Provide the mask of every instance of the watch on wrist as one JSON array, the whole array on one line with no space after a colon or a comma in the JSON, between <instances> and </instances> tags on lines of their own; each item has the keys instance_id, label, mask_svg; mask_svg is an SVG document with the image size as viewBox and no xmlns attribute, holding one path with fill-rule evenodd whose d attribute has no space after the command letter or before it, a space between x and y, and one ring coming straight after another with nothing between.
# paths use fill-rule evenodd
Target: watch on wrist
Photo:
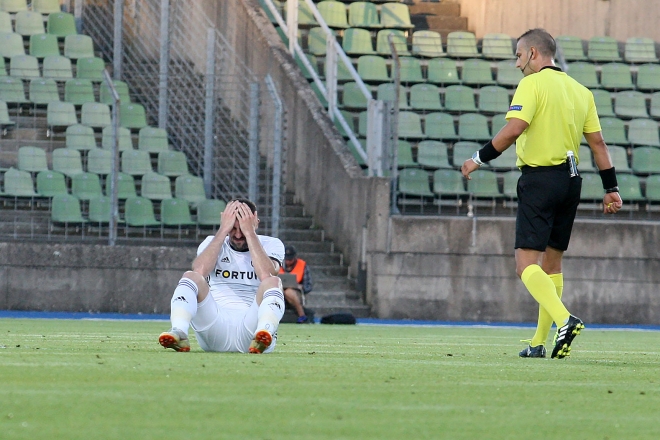
<instances>
[{"instance_id":1,"label":"watch on wrist","mask_svg":"<svg viewBox=\"0 0 660 440\"><path fill-rule=\"evenodd\" d=\"M473 162L479 166L482 166L483 164L483 163L480 159L479 155L479 151L477 151L472 155L471 159Z\"/></svg>"},{"instance_id":2,"label":"watch on wrist","mask_svg":"<svg viewBox=\"0 0 660 440\"><path fill-rule=\"evenodd\" d=\"M608 193L612 193L616 192L617 193L619 192L619 188L618 186L614 186L614 187L606 189L605 192Z\"/></svg>"}]
</instances>

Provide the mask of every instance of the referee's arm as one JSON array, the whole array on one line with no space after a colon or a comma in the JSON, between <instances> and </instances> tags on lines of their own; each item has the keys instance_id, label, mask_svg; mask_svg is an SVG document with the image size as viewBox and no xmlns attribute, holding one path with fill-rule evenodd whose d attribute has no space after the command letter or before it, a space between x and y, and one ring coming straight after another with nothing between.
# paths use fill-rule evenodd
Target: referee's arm
<instances>
[{"instance_id":1,"label":"referee's arm","mask_svg":"<svg viewBox=\"0 0 660 440\"><path fill-rule=\"evenodd\" d=\"M610 154L607 146L600 130L599 132L583 133L592 151L597 168L602 172L604 170L611 170L612 176L615 176ZM619 211L622 207L623 203L618 191L618 186L614 192L608 191L605 194L603 200L603 212L607 214L613 214ZM607 187L606 183L604 180L604 187ZM603 177L603 173L601 173L601 180Z\"/></svg>"}]
</instances>

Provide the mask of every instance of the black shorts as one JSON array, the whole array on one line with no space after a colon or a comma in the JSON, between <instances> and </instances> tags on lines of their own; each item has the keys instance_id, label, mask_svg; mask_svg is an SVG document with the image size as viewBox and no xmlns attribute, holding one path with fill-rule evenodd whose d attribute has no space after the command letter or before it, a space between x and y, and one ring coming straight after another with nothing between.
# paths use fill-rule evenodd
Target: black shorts
<instances>
[{"instance_id":1,"label":"black shorts","mask_svg":"<svg viewBox=\"0 0 660 440\"><path fill-rule=\"evenodd\" d=\"M567 250L580 198L582 177L570 177L567 164L548 167L523 167L517 188L518 201L515 248L532 249L544 252L548 246L563 251Z\"/></svg>"}]
</instances>

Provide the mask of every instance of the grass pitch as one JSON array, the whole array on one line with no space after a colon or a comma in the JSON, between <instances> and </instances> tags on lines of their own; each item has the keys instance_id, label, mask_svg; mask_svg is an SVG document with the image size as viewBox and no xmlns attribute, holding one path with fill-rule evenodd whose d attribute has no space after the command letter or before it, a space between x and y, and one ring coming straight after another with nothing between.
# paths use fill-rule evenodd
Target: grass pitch
<instances>
[{"instance_id":1,"label":"grass pitch","mask_svg":"<svg viewBox=\"0 0 660 440\"><path fill-rule=\"evenodd\" d=\"M170 326L165 322L0 319L0 438L5 439L393 439L660 439L658 412L660 405L660 332L608 331L587 328L574 342L572 357L562 360L518 358L522 338L531 337L532 329L361 326L281 325L277 351L270 355L203 353L193 337L191 353L168 352L157 344L157 335Z\"/></svg>"}]
</instances>

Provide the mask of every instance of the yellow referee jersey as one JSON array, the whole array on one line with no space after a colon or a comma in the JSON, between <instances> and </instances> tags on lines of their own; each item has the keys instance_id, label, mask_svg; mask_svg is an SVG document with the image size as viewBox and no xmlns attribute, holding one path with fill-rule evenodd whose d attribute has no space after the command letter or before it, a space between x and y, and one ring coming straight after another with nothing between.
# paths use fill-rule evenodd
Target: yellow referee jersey
<instances>
[{"instance_id":1,"label":"yellow referee jersey","mask_svg":"<svg viewBox=\"0 0 660 440\"><path fill-rule=\"evenodd\" d=\"M597 132L601 130L593 95L588 89L557 68L546 67L537 73L526 76L521 80L513 97L506 119L517 118L525 121L530 125L516 141L517 166L550 166L565 163L568 150L573 150L579 164L578 150L583 133Z\"/></svg>"}]
</instances>

